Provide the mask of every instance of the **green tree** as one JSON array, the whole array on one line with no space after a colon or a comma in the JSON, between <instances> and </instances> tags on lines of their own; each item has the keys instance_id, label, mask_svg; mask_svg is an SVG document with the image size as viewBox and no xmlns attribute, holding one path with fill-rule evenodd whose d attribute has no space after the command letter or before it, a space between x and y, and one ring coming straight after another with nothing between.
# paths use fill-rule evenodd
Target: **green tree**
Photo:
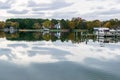
<instances>
[{"instance_id":1,"label":"green tree","mask_svg":"<svg viewBox=\"0 0 120 80\"><path fill-rule=\"evenodd\" d=\"M36 23L34 23L33 28L34 29L41 29L42 27L38 22Z\"/></svg>"},{"instance_id":2,"label":"green tree","mask_svg":"<svg viewBox=\"0 0 120 80\"><path fill-rule=\"evenodd\" d=\"M66 20L62 19L61 21L60 19L60 24L62 29L69 29L68 22L68 20Z\"/></svg>"}]
</instances>

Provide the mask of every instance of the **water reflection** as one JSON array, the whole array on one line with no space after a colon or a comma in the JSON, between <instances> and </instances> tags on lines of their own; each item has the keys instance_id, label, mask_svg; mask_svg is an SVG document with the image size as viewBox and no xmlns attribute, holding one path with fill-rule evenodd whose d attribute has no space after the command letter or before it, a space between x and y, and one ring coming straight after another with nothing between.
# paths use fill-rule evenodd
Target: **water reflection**
<instances>
[{"instance_id":1,"label":"water reflection","mask_svg":"<svg viewBox=\"0 0 120 80\"><path fill-rule=\"evenodd\" d=\"M0 37L3 38L5 37L7 40L16 41L49 41L56 42L54 41L60 40L61 42L70 41L73 43L78 43L85 42L87 45L88 40L90 40L90 39L94 41L97 41L103 43L115 43L120 42L120 37L98 37L94 35L86 35L89 33L77 32L50 32L44 31L46 32L24 32L8 33L0 32Z\"/></svg>"},{"instance_id":2,"label":"water reflection","mask_svg":"<svg viewBox=\"0 0 120 80\"><path fill-rule=\"evenodd\" d=\"M28 64L32 62L54 62L59 61L66 60L66 56L65 58L66 55L70 55L72 54L68 51L60 49L61 46L61 49L63 45L62 44L58 44L58 45L59 46L53 45L57 43L52 44L52 42L47 42L47 43L43 41L41 42L37 41L39 42L25 42L25 41L18 43L20 42L14 41L10 42L9 40L7 43L7 40L0 40L3 42L0 44L4 45L4 47L3 49L3 46L0 46L1 55L0 57L3 57L4 56L6 60L7 60L14 63L21 64ZM69 45L65 46L68 47L69 47ZM4 59L2 58L0 58L0 59ZM5 45L3 44L7 44Z\"/></svg>"},{"instance_id":3,"label":"water reflection","mask_svg":"<svg viewBox=\"0 0 120 80\"><path fill-rule=\"evenodd\" d=\"M101 38L93 37L89 36L89 37L84 36L80 36L80 34L74 35L74 33L64 33L58 34L58 32L55 36L55 33L45 33L43 36L43 33L30 33L18 32L20 33L10 34L4 34L4 38L0 38L0 65L1 63L0 70L0 79L3 80L75 80L120 80L119 74L120 75L119 69L120 65L120 45L119 38L113 38ZM104 44L104 48L103 45L101 48L101 43ZM109 43L105 40L109 40L110 42ZM59 35L59 37L56 36Z\"/></svg>"}]
</instances>

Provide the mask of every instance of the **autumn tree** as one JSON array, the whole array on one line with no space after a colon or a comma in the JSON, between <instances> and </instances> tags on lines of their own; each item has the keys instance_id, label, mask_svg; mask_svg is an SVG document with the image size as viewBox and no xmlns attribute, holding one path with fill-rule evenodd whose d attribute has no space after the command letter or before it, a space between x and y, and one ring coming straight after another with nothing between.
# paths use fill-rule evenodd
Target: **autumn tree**
<instances>
[{"instance_id":1,"label":"autumn tree","mask_svg":"<svg viewBox=\"0 0 120 80\"><path fill-rule=\"evenodd\" d=\"M51 26L51 21L50 20L47 20L41 24L46 28L50 28Z\"/></svg>"},{"instance_id":2,"label":"autumn tree","mask_svg":"<svg viewBox=\"0 0 120 80\"><path fill-rule=\"evenodd\" d=\"M68 21L68 25L70 29L74 29L75 27L75 22L73 21Z\"/></svg>"},{"instance_id":3,"label":"autumn tree","mask_svg":"<svg viewBox=\"0 0 120 80\"><path fill-rule=\"evenodd\" d=\"M15 28L19 28L19 23L17 22L11 22L11 26Z\"/></svg>"},{"instance_id":4,"label":"autumn tree","mask_svg":"<svg viewBox=\"0 0 120 80\"><path fill-rule=\"evenodd\" d=\"M44 33L46 34L42 35L42 38L47 41L49 41L51 39L51 35L48 33Z\"/></svg>"},{"instance_id":5,"label":"autumn tree","mask_svg":"<svg viewBox=\"0 0 120 80\"><path fill-rule=\"evenodd\" d=\"M5 24L5 27L10 27L12 23L11 21L7 21Z\"/></svg>"},{"instance_id":6,"label":"autumn tree","mask_svg":"<svg viewBox=\"0 0 120 80\"><path fill-rule=\"evenodd\" d=\"M93 26L94 27L101 27L101 21L99 20L95 20L92 22Z\"/></svg>"},{"instance_id":7,"label":"autumn tree","mask_svg":"<svg viewBox=\"0 0 120 80\"><path fill-rule=\"evenodd\" d=\"M105 22L103 26L109 28L111 27L111 23L110 22L106 22L106 24Z\"/></svg>"},{"instance_id":8,"label":"autumn tree","mask_svg":"<svg viewBox=\"0 0 120 80\"><path fill-rule=\"evenodd\" d=\"M1 21L0 22L0 29L3 29L5 26L5 22Z\"/></svg>"},{"instance_id":9,"label":"autumn tree","mask_svg":"<svg viewBox=\"0 0 120 80\"><path fill-rule=\"evenodd\" d=\"M86 27L86 20L85 20L81 18L77 17L78 18L73 18L72 21L73 21L75 25L75 29L86 29L87 25Z\"/></svg>"}]
</instances>

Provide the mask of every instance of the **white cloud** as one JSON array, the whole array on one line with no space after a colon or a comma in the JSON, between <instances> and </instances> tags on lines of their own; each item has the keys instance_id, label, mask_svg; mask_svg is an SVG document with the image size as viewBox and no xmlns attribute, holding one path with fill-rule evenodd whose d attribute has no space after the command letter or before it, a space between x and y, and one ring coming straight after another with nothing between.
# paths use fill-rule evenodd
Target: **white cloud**
<instances>
[{"instance_id":1,"label":"white cloud","mask_svg":"<svg viewBox=\"0 0 120 80\"><path fill-rule=\"evenodd\" d=\"M67 19L74 17L81 17L89 20L98 19L104 20L114 18L120 18L119 11L120 9L119 0L59 0L26 0L0 0L0 13L4 13L0 15L2 16L1 17L0 20L5 20L7 18L15 18L19 17L24 18L24 17L41 18L69 18Z\"/></svg>"}]
</instances>

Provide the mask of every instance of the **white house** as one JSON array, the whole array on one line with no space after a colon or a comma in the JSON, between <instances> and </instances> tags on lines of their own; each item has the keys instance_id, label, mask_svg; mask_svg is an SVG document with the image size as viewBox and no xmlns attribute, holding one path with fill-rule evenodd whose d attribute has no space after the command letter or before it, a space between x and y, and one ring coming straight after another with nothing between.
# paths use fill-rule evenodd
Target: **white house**
<instances>
[{"instance_id":1,"label":"white house","mask_svg":"<svg viewBox=\"0 0 120 80\"><path fill-rule=\"evenodd\" d=\"M61 28L60 23L59 23L55 25L55 28L60 29Z\"/></svg>"}]
</instances>

